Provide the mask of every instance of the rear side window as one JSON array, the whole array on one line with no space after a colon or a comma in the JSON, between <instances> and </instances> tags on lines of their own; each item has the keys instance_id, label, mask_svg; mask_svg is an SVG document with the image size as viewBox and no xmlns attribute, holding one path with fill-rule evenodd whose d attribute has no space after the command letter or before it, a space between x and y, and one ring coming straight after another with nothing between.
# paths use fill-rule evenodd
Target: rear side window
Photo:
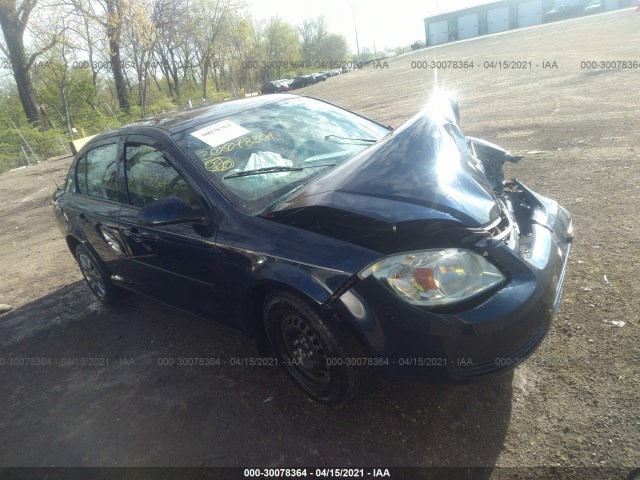
<instances>
[{"instance_id":1,"label":"rear side window","mask_svg":"<svg viewBox=\"0 0 640 480\"><path fill-rule=\"evenodd\" d=\"M121 201L118 187L117 170L117 144L114 143L98 147L89 151L78 161L76 173L77 185L78 192L90 196L115 201Z\"/></svg>"},{"instance_id":2,"label":"rear side window","mask_svg":"<svg viewBox=\"0 0 640 480\"><path fill-rule=\"evenodd\" d=\"M125 148L125 158L127 185L130 204L142 207L147 203L170 196L176 196L189 204L189 199L187 182L170 163L161 151L149 145L141 144L127 144Z\"/></svg>"}]
</instances>

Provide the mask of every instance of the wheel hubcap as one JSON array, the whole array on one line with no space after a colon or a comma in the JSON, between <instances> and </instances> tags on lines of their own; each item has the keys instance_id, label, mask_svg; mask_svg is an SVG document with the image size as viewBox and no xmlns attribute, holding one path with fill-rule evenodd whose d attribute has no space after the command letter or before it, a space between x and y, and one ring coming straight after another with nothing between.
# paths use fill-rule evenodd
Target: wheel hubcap
<instances>
[{"instance_id":1,"label":"wheel hubcap","mask_svg":"<svg viewBox=\"0 0 640 480\"><path fill-rule=\"evenodd\" d=\"M319 385L327 385L330 381L330 376L329 369L327 365L327 354L321 343L318 335L314 329L305 321L295 314L290 314L285 317L282 322L282 338L287 355L290 368L295 372L300 374L307 380Z\"/></svg>"},{"instance_id":2,"label":"wheel hubcap","mask_svg":"<svg viewBox=\"0 0 640 480\"><path fill-rule=\"evenodd\" d=\"M103 298L106 294L105 286L100 272L94 262L87 256L81 253L78 258L82 273L93 292L101 298Z\"/></svg>"}]
</instances>

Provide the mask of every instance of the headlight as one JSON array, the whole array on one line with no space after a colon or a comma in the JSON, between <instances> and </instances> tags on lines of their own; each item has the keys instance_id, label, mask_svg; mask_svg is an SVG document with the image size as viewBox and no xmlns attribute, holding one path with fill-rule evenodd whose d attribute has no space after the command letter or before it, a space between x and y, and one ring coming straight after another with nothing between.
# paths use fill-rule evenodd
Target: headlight
<instances>
[{"instance_id":1,"label":"headlight","mask_svg":"<svg viewBox=\"0 0 640 480\"><path fill-rule=\"evenodd\" d=\"M422 306L437 306L462 301L492 288L505 280L504 275L493 265L481 256L468 250L452 249L419 251L390 256L368 267L359 273L360 279L372 275L384 283L388 284L394 292L409 303Z\"/></svg>"}]
</instances>

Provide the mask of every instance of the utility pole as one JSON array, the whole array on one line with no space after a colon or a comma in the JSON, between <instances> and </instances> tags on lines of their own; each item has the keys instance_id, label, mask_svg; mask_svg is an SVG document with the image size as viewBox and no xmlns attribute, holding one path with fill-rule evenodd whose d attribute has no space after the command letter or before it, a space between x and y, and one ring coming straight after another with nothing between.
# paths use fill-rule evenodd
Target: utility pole
<instances>
[{"instance_id":1,"label":"utility pole","mask_svg":"<svg viewBox=\"0 0 640 480\"><path fill-rule=\"evenodd\" d=\"M357 29L355 17L355 11L354 4L351 4L353 18L355 34L357 50L357 60L359 63L360 59L360 56L359 45Z\"/></svg>"}]
</instances>

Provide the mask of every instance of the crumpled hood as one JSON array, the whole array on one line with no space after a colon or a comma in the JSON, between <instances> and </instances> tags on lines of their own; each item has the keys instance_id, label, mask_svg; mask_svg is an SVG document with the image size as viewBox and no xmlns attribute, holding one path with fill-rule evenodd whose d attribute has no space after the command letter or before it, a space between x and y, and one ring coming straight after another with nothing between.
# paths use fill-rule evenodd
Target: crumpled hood
<instances>
[{"instance_id":1,"label":"crumpled hood","mask_svg":"<svg viewBox=\"0 0 640 480\"><path fill-rule=\"evenodd\" d=\"M285 201L275 207L268 216L274 219L284 213L312 207L324 207L363 216L379 222L392 223L416 220L449 220L468 228L476 228L495 220L500 212L494 193L483 172L482 167L469 157L461 154L454 138L445 128L446 120L425 110L408 121L388 137L341 164L299 190ZM461 148L467 149L462 136L462 144L458 141Z\"/></svg>"}]
</instances>

